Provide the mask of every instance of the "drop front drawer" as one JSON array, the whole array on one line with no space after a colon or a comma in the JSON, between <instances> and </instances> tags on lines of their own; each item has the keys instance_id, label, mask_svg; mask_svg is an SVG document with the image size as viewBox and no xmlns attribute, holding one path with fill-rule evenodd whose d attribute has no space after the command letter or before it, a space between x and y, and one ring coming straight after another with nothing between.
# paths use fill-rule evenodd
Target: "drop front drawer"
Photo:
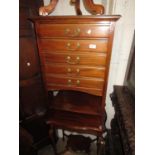
<instances>
[{"instance_id":1,"label":"drop front drawer","mask_svg":"<svg viewBox=\"0 0 155 155\"><path fill-rule=\"evenodd\" d=\"M47 84L58 85L64 85L68 87L75 87L73 88L79 87L92 88L97 89L101 89L102 91L103 87L103 83L104 83L103 79L95 78L82 78L74 77L76 78L72 77L62 76L61 77L56 75L53 76L49 74L44 75L46 76L46 80Z\"/></svg>"},{"instance_id":2,"label":"drop front drawer","mask_svg":"<svg viewBox=\"0 0 155 155\"><path fill-rule=\"evenodd\" d=\"M78 76L89 77L103 78L104 80L105 76L105 68L103 67L92 67L88 66L72 65L65 65L65 66L60 64L46 63L44 68L45 72L45 73L50 74L57 74L61 75L62 74L70 76L75 76L80 77Z\"/></svg>"},{"instance_id":3,"label":"drop front drawer","mask_svg":"<svg viewBox=\"0 0 155 155\"><path fill-rule=\"evenodd\" d=\"M45 24L39 24L38 27L37 35L40 37L47 37L54 38L59 37L57 38L64 37L70 37L74 38L75 37L85 38L90 38L94 37L95 38L99 38L108 37L109 35L109 25L98 25L88 24L90 25L84 24L49 24L43 23Z\"/></svg>"},{"instance_id":4,"label":"drop front drawer","mask_svg":"<svg viewBox=\"0 0 155 155\"><path fill-rule=\"evenodd\" d=\"M63 63L65 65L83 65L98 66L102 66L106 65L106 54L104 53L90 53L92 54L88 53L82 53L76 54L68 52L64 53L55 53L43 52L45 53L40 53L41 57L41 60L42 64L49 63Z\"/></svg>"},{"instance_id":5,"label":"drop front drawer","mask_svg":"<svg viewBox=\"0 0 155 155\"><path fill-rule=\"evenodd\" d=\"M101 40L70 40L54 39L39 39L39 42L41 50L51 50L56 52L61 51L77 51L75 52L80 51L86 51L91 52L89 51L96 52L107 52L108 45L108 41L107 39Z\"/></svg>"}]
</instances>

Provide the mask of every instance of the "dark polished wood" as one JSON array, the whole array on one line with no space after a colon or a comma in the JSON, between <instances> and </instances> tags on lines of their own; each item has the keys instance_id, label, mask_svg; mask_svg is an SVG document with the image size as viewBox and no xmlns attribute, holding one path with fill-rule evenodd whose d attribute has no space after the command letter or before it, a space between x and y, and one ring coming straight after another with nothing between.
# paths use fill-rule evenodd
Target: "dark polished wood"
<instances>
[{"instance_id":1,"label":"dark polished wood","mask_svg":"<svg viewBox=\"0 0 155 155\"><path fill-rule=\"evenodd\" d=\"M106 68L104 67L100 67L88 66L70 65L65 65L65 66L62 64L54 64L53 66L53 63L46 63L44 67L46 72L50 74L52 73L53 74L57 74L61 76L62 74L65 75L63 74L67 75L74 76L80 77L78 76L85 77L89 77L100 78L104 78L105 76L105 72Z\"/></svg>"},{"instance_id":2,"label":"dark polished wood","mask_svg":"<svg viewBox=\"0 0 155 155\"><path fill-rule=\"evenodd\" d=\"M92 134L97 136L101 136L103 130L101 117L93 115L83 114L58 110L52 110L52 108L49 112L47 124L51 124L58 128L71 131L75 131L79 133L87 133Z\"/></svg>"},{"instance_id":3,"label":"dark polished wood","mask_svg":"<svg viewBox=\"0 0 155 155\"><path fill-rule=\"evenodd\" d=\"M42 73L47 93L54 91L60 91L57 95L51 94L49 97L51 108L48 113L47 123L53 127L71 131L78 131L76 132L95 134L98 138L98 148L100 148L100 144L104 144L104 140L102 136L103 132L105 132L105 122L106 118L105 109L105 100L107 84L112 45L115 23L121 16L52 16L50 17L42 17L30 19L34 22L36 31Z\"/></svg>"},{"instance_id":4,"label":"dark polished wood","mask_svg":"<svg viewBox=\"0 0 155 155\"><path fill-rule=\"evenodd\" d=\"M63 111L73 112L83 114L87 114L100 116L101 115L101 111L100 106L102 99L102 97L98 97L93 95L88 94L74 91L61 91L60 93L59 91L57 95L52 98L54 99L50 101L51 103L51 109L53 109Z\"/></svg>"},{"instance_id":5,"label":"dark polished wood","mask_svg":"<svg viewBox=\"0 0 155 155\"><path fill-rule=\"evenodd\" d=\"M27 19L31 16L38 16L38 10L39 6L43 4L43 1L39 0L33 0L35 1L27 0L20 0L19 3L19 74L20 94L20 106L23 114L25 118L30 117L34 115L36 115L36 111L42 107L43 109L47 106L45 98L45 92L44 90L40 72L39 59L37 49L37 44L35 36L35 32L33 26L33 24Z\"/></svg>"},{"instance_id":6,"label":"dark polished wood","mask_svg":"<svg viewBox=\"0 0 155 155\"><path fill-rule=\"evenodd\" d=\"M37 44L35 36L34 25L27 19L31 16L38 16L38 10L40 5L44 5L42 0L19 0L19 87L20 85L19 92L19 113L20 125L23 129L27 130L33 139L33 144L32 144L35 148L35 152L37 155L37 150L39 147L50 143L50 141L48 135L48 127L44 120L43 115L45 114L47 106L47 101L46 96L41 78L39 62L39 59L37 50ZM25 145L24 148L21 147L23 141L27 141L26 137L24 137L20 139L20 149L24 149L25 149ZM31 154L27 152L26 152L26 155ZM21 155L25 155L22 151Z\"/></svg>"},{"instance_id":7,"label":"dark polished wood","mask_svg":"<svg viewBox=\"0 0 155 155\"><path fill-rule=\"evenodd\" d=\"M82 39L83 38L87 38L85 39L92 38L99 38L105 39L103 38L104 36L106 41L106 37L110 36L109 35L109 24L107 23L102 24L98 25L94 25L94 23L87 25L87 23L82 24L78 25L74 23L65 23L62 25L54 23L52 25L47 23L45 24L41 24L40 22L38 29L40 30L36 33L38 33L39 37L44 38L66 38L70 37L74 38L74 37ZM91 26L91 30L90 28ZM103 25L105 26L102 26Z\"/></svg>"},{"instance_id":8,"label":"dark polished wood","mask_svg":"<svg viewBox=\"0 0 155 155\"><path fill-rule=\"evenodd\" d=\"M72 51L81 52L92 52L93 55L93 52L107 53L108 43L107 39L103 40L74 40L66 39L68 40L58 39L41 39L40 38L39 43L41 46L42 53L46 52L50 53L50 50L57 52L62 52L63 50L66 54L68 50L69 51L71 52L67 55L71 54Z\"/></svg>"}]
</instances>

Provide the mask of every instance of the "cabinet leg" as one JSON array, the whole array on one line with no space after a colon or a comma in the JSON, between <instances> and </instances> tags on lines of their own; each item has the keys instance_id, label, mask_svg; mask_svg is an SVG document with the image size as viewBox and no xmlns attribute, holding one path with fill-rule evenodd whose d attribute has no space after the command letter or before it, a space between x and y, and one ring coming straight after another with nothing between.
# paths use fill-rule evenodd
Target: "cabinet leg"
<instances>
[{"instance_id":1,"label":"cabinet leg","mask_svg":"<svg viewBox=\"0 0 155 155\"><path fill-rule=\"evenodd\" d=\"M97 155L104 155L105 143L105 141L103 137L101 136L96 138L98 139L97 142Z\"/></svg>"},{"instance_id":2,"label":"cabinet leg","mask_svg":"<svg viewBox=\"0 0 155 155\"><path fill-rule=\"evenodd\" d=\"M59 154L57 152L56 142L54 136L55 129L52 127L49 129L49 135L51 142L52 147L53 147L54 153L55 155Z\"/></svg>"},{"instance_id":3,"label":"cabinet leg","mask_svg":"<svg viewBox=\"0 0 155 155\"><path fill-rule=\"evenodd\" d=\"M64 130L62 130L63 134L63 142L65 139L65 134Z\"/></svg>"}]
</instances>

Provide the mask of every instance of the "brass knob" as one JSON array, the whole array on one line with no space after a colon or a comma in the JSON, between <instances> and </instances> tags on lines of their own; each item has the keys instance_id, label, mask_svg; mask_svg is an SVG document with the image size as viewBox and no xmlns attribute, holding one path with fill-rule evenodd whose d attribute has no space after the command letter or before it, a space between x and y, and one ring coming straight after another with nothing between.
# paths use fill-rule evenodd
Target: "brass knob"
<instances>
[{"instance_id":1,"label":"brass knob","mask_svg":"<svg viewBox=\"0 0 155 155\"><path fill-rule=\"evenodd\" d=\"M78 41L77 44L74 49L73 47L72 49L72 46L74 47L74 44L72 45L71 44L69 41L67 44L67 50L74 51L79 49L80 47L80 43Z\"/></svg>"},{"instance_id":2,"label":"brass knob","mask_svg":"<svg viewBox=\"0 0 155 155\"><path fill-rule=\"evenodd\" d=\"M80 84L80 80L77 80L76 83L78 86Z\"/></svg>"},{"instance_id":3,"label":"brass knob","mask_svg":"<svg viewBox=\"0 0 155 155\"><path fill-rule=\"evenodd\" d=\"M77 70L76 68L76 72L79 73L80 71L79 67Z\"/></svg>"},{"instance_id":4,"label":"brass knob","mask_svg":"<svg viewBox=\"0 0 155 155\"><path fill-rule=\"evenodd\" d=\"M71 31L69 28L66 28L64 31L65 34L70 36L74 37L79 35L81 31L80 28L78 28L74 30ZM68 33L73 32L70 34Z\"/></svg>"},{"instance_id":5,"label":"brass knob","mask_svg":"<svg viewBox=\"0 0 155 155\"><path fill-rule=\"evenodd\" d=\"M69 56L68 55L66 59L69 60L72 58Z\"/></svg>"},{"instance_id":6,"label":"brass knob","mask_svg":"<svg viewBox=\"0 0 155 155\"><path fill-rule=\"evenodd\" d=\"M68 85L71 85L72 82L71 79L68 79Z\"/></svg>"},{"instance_id":7,"label":"brass knob","mask_svg":"<svg viewBox=\"0 0 155 155\"><path fill-rule=\"evenodd\" d=\"M32 63L28 62L26 63L29 68L31 65L31 64Z\"/></svg>"},{"instance_id":8,"label":"brass knob","mask_svg":"<svg viewBox=\"0 0 155 155\"><path fill-rule=\"evenodd\" d=\"M78 35L81 31L80 28L77 28L76 30Z\"/></svg>"},{"instance_id":9,"label":"brass knob","mask_svg":"<svg viewBox=\"0 0 155 155\"><path fill-rule=\"evenodd\" d=\"M80 43L78 41L77 46L77 48L80 48Z\"/></svg>"},{"instance_id":10,"label":"brass knob","mask_svg":"<svg viewBox=\"0 0 155 155\"><path fill-rule=\"evenodd\" d=\"M80 59L79 55L78 57L77 55L76 60L79 61Z\"/></svg>"},{"instance_id":11,"label":"brass knob","mask_svg":"<svg viewBox=\"0 0 155 155\"><path fill-rule=\"evenodd\" d=\"M67 71L69 74L71 72L71 68L68 68Z\"/></svg>"},{"instance_id":12,"label":"brass knob","mask_svg":"<svg viewBox=\"0 0 155 155\"><path fill-rule=\"evenodd\" d=\"M65 30L65 34L67 34L70 30L71 29L67 28Z\"/></svg>"},{"instance_id":13,"label":"brass knob","mask_svg":"<svg viewBox=\"0 0 155 155\"><path fill-rule=\"evenodd\" d=\"M67 44L67 47L70 47L71 45L71 43L69 41Z\"/></svg>"}]
</instances>

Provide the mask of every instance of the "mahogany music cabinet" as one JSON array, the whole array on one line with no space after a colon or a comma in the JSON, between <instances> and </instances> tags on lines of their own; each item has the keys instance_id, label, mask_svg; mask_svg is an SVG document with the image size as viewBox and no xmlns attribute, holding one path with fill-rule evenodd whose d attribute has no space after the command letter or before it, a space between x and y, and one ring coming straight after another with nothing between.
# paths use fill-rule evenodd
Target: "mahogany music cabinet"
<instances>
[{"instance_id":1,"label":"mahogany music cabinet","mask_svg":"<svg viewBox=\"0 0 155 155\"><path fill-rule=\"evenodd\" d=\"M49 96L51 107L50 112L50 116L47 122L52 127L66 130L92 134L98 136L98 144L103 141L102 135L105 130L105 103L106 91L108 80L108 75L113 39L115 24L120 17L119 15L111 16L107 16L58 16L38 17L31 19L35 23L35 27L39 52L42 74L46 90L48 94L50 93L50 98ZM58 91L57 93L53 93L50 92Z\"/></svg>"}]
</instances>

